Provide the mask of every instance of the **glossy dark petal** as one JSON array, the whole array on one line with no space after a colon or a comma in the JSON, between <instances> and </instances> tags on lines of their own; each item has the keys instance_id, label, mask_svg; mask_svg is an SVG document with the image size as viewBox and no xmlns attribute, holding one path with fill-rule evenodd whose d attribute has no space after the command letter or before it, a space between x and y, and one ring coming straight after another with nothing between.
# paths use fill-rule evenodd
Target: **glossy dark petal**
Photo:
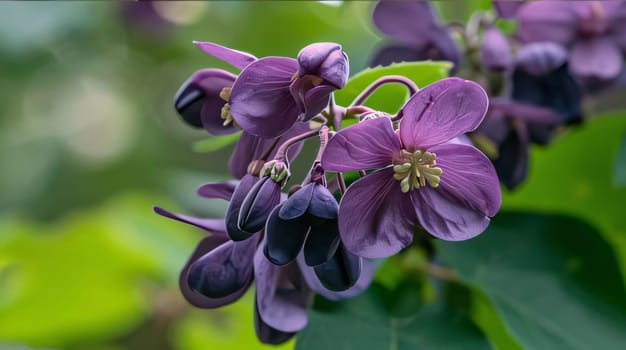
<instances>
[{"instance_id":1,"label":"glossy dark petal","mask_svg":"<svg viewBox=\"0 0 626 350\"><path fill-rule=\"evenodd\" d=\"M273 210L268 219L265 232L266 236L264 251L266 257L275 265L284 265L294 260L298 255L302 249L310 226L307 221L299 218L288 220L281 219L279 216L280 205Z\"/></svg>"},{"instance_id":2,"label":"glossy dark petal","mask_svg":"<svg viewBox=\"0 0 626 350\"><path fill-rule=\"evenodd\" d=\"M258 242L258 236L240 242L228 241L207 253L198 259L190 265L187 274L187 281L189 288L195 292L210 298L224 298L239 292L248 286L253 276L253 260Z\"/></svg>"},{"instance_id":3,"label":"glossy dark petal","mask_svg":"<svg viewBox=\"0 0 626 350\"><path fill-rule=\"evenodd\" d=\"M331 192L325 186L318 184L314 184L313 191L309 206L307 210L309 214L318 218L331 219L337 219L338 209L339 206L335 198Z\"/></svg>"},{"instance_id":4,"label":"glossy dark petal","mask_svg":"<svg viewBox=\"0 0 626 350\"><path fill-rule=\"evenodd\" d=\"M179 214L173 213L162 208L157 206L153 207L153 209L156 214L188 224L219 235L223 235L226 231L225 223L223 219L210 219L198 218L190 216Z\"/></svg>"},{"instance_id":5,"label":"glossy dark petal","mask_svg":"<svg viewBox=\"0 0 626 350\"><path fill-rule=\"evenodd\" d=\"M312 293L302 276L296 263L285 266L277 266L271 263L259 249L254 258L255 281L256 287L256 300L260 319L271 327L279 331L289 333L296 332L304 328L307 323L307 310Z\"/></svg>"},{"instance_id":6,"label":"glossy dark petal","mask_svg":"<svg viewBox=\"0 0 626 350\"><path fill-rule=\"evenodd\" d=\"M393 63L408 62L418 61L421 60L420 53L416 49L404 44L384 44L376 49L373 54L368 65L370 67L374 67L379 65L386 66Z\"/></svg>"},{"instance_id":7,"label":"glossy dark petal","mask_svg":"<svg viewBox=\"0 0 626 350\"><path fill-rule=\"evenodd\" d=\"M315 293L319 294L325 298L330 300L337 301L357 296L368 288L373 278L374 273L374 269L371 262L366 259L362 259L361 272L357 282L351 287L346 290L337 292L328 290L327 288L322 285L313 268L307 265L306 264L302 255L297 258L297 261L303 277L308 285Z\"/></svg>"},{"instance_id":8,"label":"glossy dark petal","mask_svg":"<svg viewBox=\"0 0 626 350\"><path fill-rule=\"evenodd\" d=\"M252 282L252 278L238 291L222 298L211 298L193 291L187 281L189 268L195 262L200 258L224 243L228 240L226 236L217 236L213 235L204 238L198 245L196 249L182 270L179 279L179 287L185 299L191 304L197 307L204 308L217 308L231 303L239 299L245 293Z\"/></svg>"},{"instance_id":9,"label":"glossy dark petal","mask_svg":"<svg viewBox=\"0 0 626 350\"><path fill-rule=\"evenodd\" d=\"M297 332L283 332L276 329L270 326L262 320L259 313L258 306L255 299L254 306L254 322L255 332L257 337L261 342L265 344L278 345L283 343L291 339Z\"/></svg>"},{"instance_id":10,"label":"glossy dark petal","mask_svg":"<svg viewBox=\"0 0 626 350\"><path fill-rule=\"evenodd\" d=\"M335 253L340 242L338 224L336 219L332 220L326 220L319 224L312 226L306 239L304 246L304 256L306 264L310 266L316 266L324 263L331 259Z\"/></svg>"},{"instance_id":11,"label":"glossy dark petal","mask_svg":"<svg viewBox=\"0 0 626 350\"><path fill-rule=\"evenodd\" d=\"M236 187L228 208L225 219L227 232L231 239L235 241L239 241L246 240L255 233L242 230L238 224L241 205L255 183L257 182L258 178L250 175L245 175Z\"/></svg>"},{"instance_id":12,"label":"glossy dark petal","mask_svg":"<svg viewBox=\"0 0 626 350\"><path fill-rule=\"evenodd\" d=\"M323 264L314 267L315 273L324 287L332 291L344 291L355 285L361 273L362 258L348 252L341 244L337 249L334 256L327 262Z\"/></svg>"},{"instance_id":13,"label":"glossy dark petal","mask_svg":"<svg viewBox=\"0 0 626 350\"><path fill-rule=\"evenodd\" d=\"M521 69L532 75L539 76L547 74L562 66L567 61L567 51L563 46L550 42L537 43L527 44L518 50L515 62L516 68Z\"/></svg>"},{"instance_id":14,"label":"glossy dark petal","mask_svg":"<svg viewBox=\"0 0 626 350\"><path fill-rule=\"evenodd\" d=\"M197 189L197 194L202 197L207 198L216 198L225 200L229 202L231 198L238 183L238 181L227 181L220 183L208 183L201 186Z\"/></svg>"},{"instance_id":15,"label":"glossy dark petal","mask_svg":"<svg viewBox=\"0 0 626 350\"><path fill-rule=\"evenodd\" d=\"M304 186L299 190L292 195L285 203L283 203L278 214L279 218L285 220L289 220L301 217L306 213L310 206L315 191L316 183L311 183Z\"/></svg>"},{"instance_id":16,"label":"glossy dark petal","mask_svg":"<svg viewBox=\"0 0 626 350\"><path fill-rule=\"evenodd\" d=\"M257 181L246 196L242 203L239 214L239 227L246 232L258 232L264 228L268 217L272 210L279 204L281 196L281 190L280 185L274 182L270 177L266 176Z\"/></svg>"},{"instance_id":17,"label":"glossy dark petal","mask_svg":"<svg viewBox=\"0 0 626 350\"><path fill-rule=\"evenodd\" d=\"M510 127L507 137L500 143L498 149L499 157L493 161L494 166L500 180L509 190L513 190L525 180L527 176L528 162L528 156L529 142L527 132L524 127L521 125L516 127L514 126Z\"/></svg>"}]
</instances>

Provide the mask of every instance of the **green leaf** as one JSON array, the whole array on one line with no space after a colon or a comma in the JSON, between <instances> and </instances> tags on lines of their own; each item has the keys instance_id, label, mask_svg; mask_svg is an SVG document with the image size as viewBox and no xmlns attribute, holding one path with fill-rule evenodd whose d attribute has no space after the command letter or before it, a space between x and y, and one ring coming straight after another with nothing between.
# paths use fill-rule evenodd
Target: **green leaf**
<instances>
[{"instance_id":1,"label":"green leaf","mask_svg":"<svg viewBox=\"0 0 626 350\"><path fill-rule=\"evenodd\" d=\"M493 305L502 319L506 328L524 349L604 349L622 349L626 341L626 295L612 250L596 229L580 219L568 216L504 212L495 218L486 232L471 241L461 243L437 242L444 261L456 270L463 281L480 290Z\"/></svg>"},{"instance_id":2,"label":"green leaf","mask_svg":"<svg viewBox=\"0 0 626 350\"><path fill-rule=\"evenodd\" d=\"M615 160L614 175L614 185L617 187L626 187L626 135L623 135L617 153Z\"/></svg>"},{"instance_id":3,"label":"green leaf","mask_svg":"<svg viewBox=\"0 0 626 350\"><path fill-rule=\"evenodd\" d=\"M216 151L224 148L236 142L240 138L240 133L231 134L216 136L212 136L206 139L195 142L192 147L193 151L199 153L207 153Z\"/></svg>"},{"instance_id":4,"label":"green leaf","mask_svg":"<svg viewBox=\"0 0 626 350\"><path fill-rule=\"evenodd\" d=\"M442 304L432 304L419 307L420 289L415 286L411 291L404 287L394 292L388 292L382 285L374 284L363 295L340 303L334 303L318 297L314 307L309 314L309 325L297 336L295 350L360 349L394 349L398 350L419 349L484 349L489 348L487 341L477 328L458 310L448 308ZM419 311L409 314L403 313L399 315L389 310L413 309L417 307Z\"/></svg>"},{"instance_id":5,"label":"green leaf","mask_svg":"<svg viewBox=\"0 0 626 350\"><path fill-rule=\"evenodd\" d=\"M447 77L452 64L447 62L424 61L426 62L407 62L395 64L384 67L380 66L364 70L354 76L349 80L344 88L335 92L335 100L338 105L347 106L366 88L372 83L383 76L392 75L399 75L404 76L410 79L420 88L438 80ZM394 113L400 108L408 97L407 89L402 85L394 83L395 84L386 84L378 88L368 99L365 104L374 109Z\"/></svg>"}]
</instances>

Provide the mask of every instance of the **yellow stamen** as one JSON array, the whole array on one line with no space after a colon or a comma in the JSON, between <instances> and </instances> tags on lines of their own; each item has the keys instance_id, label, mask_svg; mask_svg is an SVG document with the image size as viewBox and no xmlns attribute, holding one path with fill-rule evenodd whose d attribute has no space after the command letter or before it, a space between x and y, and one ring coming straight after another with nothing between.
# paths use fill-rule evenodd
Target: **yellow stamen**
<instances>
[{"instance_id":1,"label":"yellow stamen","mask_svg":"<svg viewBox=\"0 0 626 350\"><path fill-rule=\"evenodd\" d=\"M412 153L403 150L403 156L401 162L393 166L394 173L393 177L400 182L401 191L406 193L411 190L426 186L426 184L434 188L438 188L440 181L440 177L443 172L441 168L435 167L436 163L436 154L419 150Z\"/></svg>"}]
</instances>

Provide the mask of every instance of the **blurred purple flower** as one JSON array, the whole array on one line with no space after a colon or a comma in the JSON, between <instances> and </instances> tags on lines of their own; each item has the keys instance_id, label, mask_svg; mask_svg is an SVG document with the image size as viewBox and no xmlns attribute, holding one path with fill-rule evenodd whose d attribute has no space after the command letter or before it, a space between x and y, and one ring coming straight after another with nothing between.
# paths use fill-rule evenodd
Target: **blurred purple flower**
<instances>
[{"instance_id":1,"label":"blurred purple flower","mask_svg":"<svg viewBox=\"0 0 626 350\"><path fill-rule=\"evenodd\" d=\"M500 30L493 26L485 29L482 39L480 49L481 59L481 63L487 70L491 71L500 72L505 71L511 67L513 60L509 43L507 39Z\"/></svg>"},{"instance_id":2,"label":"blurred purple flower","mask_svg":"<svg viewBox=\"0 0 626 350\"><path fill-rule=\"evenodd\" d=\"M408 61L435 60L445 60L450 61L457 65L460 60L460 51L447 29L442 25L428 2L420 0L409 1L397 0L379 0L375 6L373 12L374 23L379 30L391 38L393 42L380 48L373 56L371 66L386 65L396 62Z\"/></svg>"},{"instance_id":3,"label":"blurred purple flower","mask_svg":"<svg viewBox=\"0 0 626 350\"><path fill-rule=\"evenodd\" d=\"M341 239L349 251L360 256L375 258L393 255L412 242L415 227L417 223L429 233L441 239L454 241L468 239L481 234L500 207L501 197L498 179L492 164L481 152L471 146L448 142L456 137L477 128L483 119L488 103L485 91L475 83L455 78L448 78L425 87L409 99L399 112L401 119L398 132L394 131L391 120L385 117L370 119L340 131L330 140L322 158L322 167L326 170L340 172L383 168L366 175L352 184L344 195L340 203L338 220Z\"/></svg>"},{"instance_id":4,"label":"blurred purple flower","mask_svg":"<svg viewBox=\"0 0 626 350\"><path fill-rule=\"evenodd\" d=\"M508 19L513 18L517 12L520 7L524 4L525 0L493 0L492 3L498 15L503 18Z\"/></svg>"},{"instance_id":5,"label":"blurred purple flower","mask_svg":"<svg viewBox=\"0 0 626 350\"><path fill-rule=\"evenodd\" d=\"M195 42L196 46L206 53L224 61L242 70L230 90L225 90L222 95L229 101L222 111L226 121L232 120L245 131L253 135L266 138L277 137L284 133L297 121L307 121L322 111L328 105L331 93L345 85L348 75L348 60L340 45L333 43L316 43L303 48L296 59L284 57L268 57L257 59L253 56L212 43L204 42Z\"/></svg>"},{"instance_id":6,"label":"blurred purple flower","mask_svg":"<svg viewBox=\"0 0 626 350\"><path fill-rule=\"evenodd\" d=\"M554 42L570 48L569 67L576 75L586 78L612 79L618 76L623 68L623 53L626 49L626 3L622 1L533 1L525 3L515 15L519 23L517 33L518 38L525 43L536 42Z\"/></svg>"}]
</instances>

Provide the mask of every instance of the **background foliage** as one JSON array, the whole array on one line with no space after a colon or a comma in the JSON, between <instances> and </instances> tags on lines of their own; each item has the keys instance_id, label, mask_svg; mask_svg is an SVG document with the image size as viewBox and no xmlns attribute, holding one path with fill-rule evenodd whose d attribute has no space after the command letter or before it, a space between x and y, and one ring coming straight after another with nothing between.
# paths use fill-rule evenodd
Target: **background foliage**
<instances>
[{"instance_id":1,"label":"background foliage","mask_svg":"<svg viewBox=\"0 0 626 350\"><path fill-rule=\"evenodd\" d=\"M159 3L149 8L152 17L137 14L138 4L110 2L0 3L0 194L0 349L44 348L49 349L260 349L252 328L252 296L226 308L208 312L191 308L183 300L176 287L177 273L203 233L158 217L150 212L153 204L214 218L224 213L224 204L195 198L195 187L201 183L228 178L225 171L231 139L205 140L205 133L189 129L177 118L170 102L177 88L193 71L206 66L228 67L194 49L191 40L213 41L261 56L272 55L295 56L301 47L316 41L336 41L349 53L352 74L359 72L380 40L369 21L371 2L349 2L338 7L315 2L229 2ZM318 298L310 315L310 326L286 349L417 349L623 349L626 345L626 220L623 207L626 197L626 106L619 100L609 112L592 109L590 122L565 133L548 148L532 149L531 173L525 185L503 197L503 209L487 232L475 240L459 243L438 243L439 265L428 263L424 252L414 249L380 264L375 283L362 297L338 304ZM393 74L407 74L421 86L445 75L445 62L393 67ZM447 19L466 19L472 10L489 8L486 0L437 3ZM371 98L371 106L394 111L405 95L391 86ZM339 102L349 102L362 86L384 72L363 72L336 95ZM295 178L305 170L295 168Z\"/></svg>"}]
</instances>

